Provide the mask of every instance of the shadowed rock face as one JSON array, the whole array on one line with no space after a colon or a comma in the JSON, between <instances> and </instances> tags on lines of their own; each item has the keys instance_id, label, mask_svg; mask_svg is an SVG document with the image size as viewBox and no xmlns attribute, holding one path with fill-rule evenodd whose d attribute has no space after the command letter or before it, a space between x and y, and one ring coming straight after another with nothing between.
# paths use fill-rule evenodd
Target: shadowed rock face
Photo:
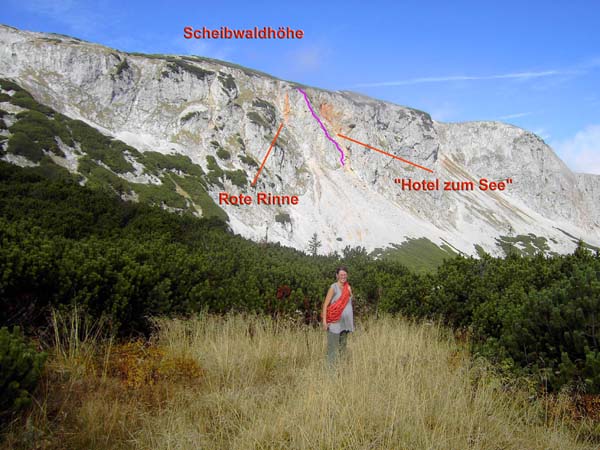
<instances>
[{"instance_id":1,"label":"shadowed rock face","mask_svg":"<svg viewBox=\"0 0 600 450\"><path fill-rule=\"evenodd\" d=\"M326 252L360 244L370 249L424 236L439 245L444 240L464 253L475 254L475 243L494 255L501 251L496 242L497 236L534 234L547 237L551 251L566 252L574 247L573 239L558 228L598 246L600 242L600 176L574 174L537 135L499 122L439 123L423 112L347 92L333 92L303 87L315 112L346 155L343 167L339 152L313 116L295 84L228 63L202 58L129 54L59 35L24 32L0 25L0 77L13 79L32 93L37 100L72 118L80 119L142 151L180 152L207 170L207 156L216 156L225 170L244 170L250 183L258 168L248 162L261 162L281 122L284 126L256 186L235 187L228 179L223 181L224 190L233 194L265 192L300 196L299 206L225 206L233 230L252 239L265 238L303 249L316 231ZM474 181L475 191L402 191L395 178L446 181ZM503 192L481 191L476 187L480 178L512 181ZM340 138L339 133L430 169L432 173ZM209 194L217 201L220 187L214 186ZM284 213L289 220L277 221Z\"/></svg>"}]
</instances>

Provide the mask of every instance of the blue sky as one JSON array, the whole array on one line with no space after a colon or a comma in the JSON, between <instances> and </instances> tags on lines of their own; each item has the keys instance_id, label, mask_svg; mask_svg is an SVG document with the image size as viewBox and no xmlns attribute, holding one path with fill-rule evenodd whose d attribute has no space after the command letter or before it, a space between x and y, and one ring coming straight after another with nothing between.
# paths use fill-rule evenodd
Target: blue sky
<instances>
[{"instance_id":1,"label":"blue sky","mask_svg":"<svg viewBox=\"0 0 600 450\"><path fill-rule=\"evenodd\" d=\"M226 60L267 72L282 78L332 90L353 90L373 97L424 110L440 121L501 120L538 133L573 170L600 174L600 7L600 1L459 1L334 2L210 1L152 2L103 0L89 1L6 0L0 11L0 23L27 30L62 33L122 50L152 53L193 54ZM182 36L185 25L197 28L287 26L305 31L304 39L295 41L187 40Z\"/></svg>"}]
</instances>

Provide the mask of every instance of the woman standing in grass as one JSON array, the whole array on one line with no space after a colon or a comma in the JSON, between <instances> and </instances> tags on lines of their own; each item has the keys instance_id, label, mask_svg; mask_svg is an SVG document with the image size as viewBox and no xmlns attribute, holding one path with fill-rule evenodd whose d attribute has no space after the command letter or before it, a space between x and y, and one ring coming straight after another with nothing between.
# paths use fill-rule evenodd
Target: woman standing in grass
<instances>
[{"instance_id":1,"label":"woman standing in grass","mask_svg":"<svg viewBox=\"0 0 600 450\"><path fill-rule=\"evenodd\" d=\"M348 274L346 267L340 267L336 269L336 282L331 285L328 291L322 307L322 324L324 330L327 331L327 360L329 365L333 365L339 354L345 352L348 333L354 331L353 313L352 304L352 291L350 286L347 281Z\"/></svg>"}]
</instances>

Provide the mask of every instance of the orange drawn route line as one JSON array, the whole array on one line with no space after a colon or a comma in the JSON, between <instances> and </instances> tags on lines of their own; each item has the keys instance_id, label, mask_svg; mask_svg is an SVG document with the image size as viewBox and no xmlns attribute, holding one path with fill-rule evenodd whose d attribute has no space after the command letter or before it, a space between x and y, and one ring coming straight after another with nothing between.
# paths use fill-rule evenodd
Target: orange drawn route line
<instances>
[{"instance_id":1,"label":"orange drawn route line","mask_svg":"<svg viewBox=\"0 0 600 450\"><path fill-rule=\"evenodd\" d=\"M429 172L433 174L433 170L427 168L389 153L374 147L341 134L336 135L343 138L360 145L372 150L401 161Z\"/></svg>"},{"instance_id":2,"label":"orange drawn route line","mask_svg":"<svg viewBox=\"0 0 600 450\"><path fill-rule=\"evenodd\" d=\"M263 168L278 137L284 125L283 121L280 125L278 130L272 142L271 143L269 148L256 175L251 185L251 186L255 186L259 176Z\"/></svg>"}]
</instances>

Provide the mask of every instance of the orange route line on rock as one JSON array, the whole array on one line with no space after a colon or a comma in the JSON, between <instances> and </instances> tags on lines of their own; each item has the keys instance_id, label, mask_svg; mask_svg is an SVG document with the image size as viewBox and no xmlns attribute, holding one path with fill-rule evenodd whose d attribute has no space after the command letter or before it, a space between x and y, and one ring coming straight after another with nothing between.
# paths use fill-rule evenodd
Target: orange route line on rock
<instances>
[{"instance_id":1,"label":"orange route line on rock","mask_svg":"<svg viewBox=\"0 0 600 450\"><path fill-rule=\"evenodd\" d=\"M427 168L389 153L369 145L346 136L338 133L337 136L343 138L372 150L401 161L434 174L433 170Z\"/></svg>"},{"instance_id":2,"label":"orange route line on rock","mask_svg":"<svg viewBox=\"0 0 600 450\"><path fill-rule=\"evenodd\" d=\"M251 185L251 186L255 186L258 179L263 168L278 137L284 125L284 121L280 125L278 130L274 138L271 143L269 148L255 177Z\"/></svg>"}]
</instances>

